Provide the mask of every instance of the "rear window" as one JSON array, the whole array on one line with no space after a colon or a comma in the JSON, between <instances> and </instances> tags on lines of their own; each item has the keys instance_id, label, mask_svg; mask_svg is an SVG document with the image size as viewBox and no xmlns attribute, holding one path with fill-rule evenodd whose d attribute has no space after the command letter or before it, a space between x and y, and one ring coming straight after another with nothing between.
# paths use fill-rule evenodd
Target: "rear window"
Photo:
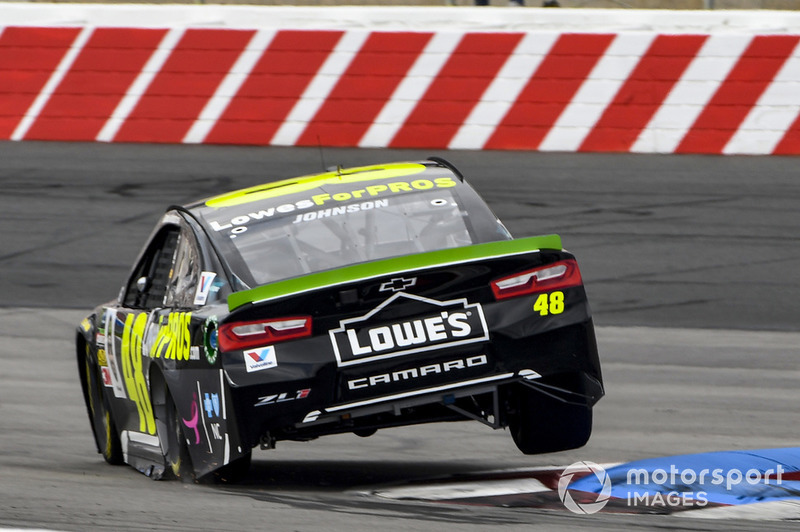
<instances>
[{"instance_id":1,"label":"rear window","mask_svg":"<svg viewBox=\"0 0 800 532\"><path fill-rule=\"evenodd\" d=\"M310 207L303 201L285 204L281 207L257 210L254 204L211 211L203 209L214 236L218 238L224 253L236 253L242 260L228 258L230 263L248 267L250 279L257 285L358 263L411 254L459 247L483 242L510 239L509 235L484 203L467 184L457 185L386 195L353 197L346 201L333 201Z\"/></svg>"}]
</instances>

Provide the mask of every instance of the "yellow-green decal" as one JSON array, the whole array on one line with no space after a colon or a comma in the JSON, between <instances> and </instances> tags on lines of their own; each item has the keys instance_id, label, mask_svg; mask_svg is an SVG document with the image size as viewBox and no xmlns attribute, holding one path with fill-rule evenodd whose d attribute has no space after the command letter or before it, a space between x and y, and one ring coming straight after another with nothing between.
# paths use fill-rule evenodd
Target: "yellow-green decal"
<instances>
[{"instance_id":1,"label":"yellow-green decal","mask_svg":"<svg viewBox=\"0 0 800 532\"><path fill-rule=\"evenodd\" d=\"M206 200L206 206L213 208L231 207L257 201L308 191L325 185L348 184L370 181L392 179L420 174L426 170L426 166L418 163L396 163L388 165L381 165L344 169L339 172L333 172L284 180L244 189Z\"/></svg>"},{"instance_id":2,"label":"yellow-green decal","mask_svg":"<svg viewBox=\"0 0 800 532\"><path fill-rule=\"evenodd\" d=\"M150 354L151 358L162 358L171 360L188 361L191 355L191 338L190 325L192 312L174 312L169 314L167 320L167 324L163 324L163 315L161 319L162 324L160 325L153 348Z\"/></svg>"},{"instance_id":3,"label":"yellow-green decal","mask_svg":"<svg viewBox=\"0 0 800 532\"><path fill-rule=\"evenodd\" d=\"M247 304L323 288L328 286L417 270L452 264L457 264L534 252L544 249L562 250L561 238L556 234L503 241L486 243L409 255L357 264L289 279L231 294L228 298L228 308L233 310Z\"/></svg>"},{"instance_id":4,"label":"yellow-green decal","mask_svg":"<svg viewBox=\"0 0 800 532\"><path fill-rule=\"evenodd\" d=\"M550 314L554 315L563 313L565 306L564 294L561 290L549 293L543 293L539 295L533 306L533 310L537 312L542 316L546 316Z\"/></svg>"},{"instance_id":5,"label":"yellow-green decal","mask_svg":"<svg viewBox=\"0 0 800 532\"><path fill-rule=\"evenodd\" d=\"M146 328L148 317L146 313L141 313L137 315L128 314L124 326L121 349L122 366L125 384L129 398L136 404L139 416L140 432L154 435L156 430L153 411L143 372L142 361L143 340Z\"/></svg>"}]
</instances>

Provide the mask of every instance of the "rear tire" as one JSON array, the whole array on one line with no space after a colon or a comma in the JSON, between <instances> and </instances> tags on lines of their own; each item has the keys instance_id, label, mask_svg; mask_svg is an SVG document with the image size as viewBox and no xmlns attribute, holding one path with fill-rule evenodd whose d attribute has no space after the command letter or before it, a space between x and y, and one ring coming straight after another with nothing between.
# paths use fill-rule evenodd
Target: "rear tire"
<instances>
[{"instance_id":1,"label":"rear tire","mask_svg":"<svg viewBox=\"0 0 800 532\"><path fill-rule=\"evenodd\" d=\"M510 397L513 410L508 416L509 428L513 439L519 450L525 454L537 454L555 452L583 447L589 439L592 429L592 410L590 406L569 404L519 384Z\"/></svg>"},{"instance_id":2,"label":"rear tire","mask_svg":"<svg viewBox=\"0 0 800 532\"><path fill-rule=\"evenodd\" d=\"M184 482L192 482L196 480L187 441L182 429L180 416L171 394L166 390L165 401L163 410L159 409L164 416L164 420L157 420L157 426L165 428L166 436L161 442L166 442L166 449L164 449L165 467L165 476L179 479Z\"/></svg>"},{"instance_id":3,"label":"rear tire","mask_svg":"<svg viewBox=\"0 0 800 532\"><path fill-rule=\"evenodd\" d=\"M104 386L97 367L90 362L88 355L84 359L84 367L87 389L87 394L92 427L99 450L106 462L112 465L123 465L123 456L119 434L112 416L109 401L104 392Z\"/></svg>"},{"instance_id":4,"label":"rear tire","mask_svg":"<svg viewBox=\"0 0 800 532\"><path fill-rule=\"evenodd\" d=\"M248 453L218 469L212 473L214 483L229 484L239 483L247 477L250 469L252 458L252 452Z\"/></svg>"}]
</instances>

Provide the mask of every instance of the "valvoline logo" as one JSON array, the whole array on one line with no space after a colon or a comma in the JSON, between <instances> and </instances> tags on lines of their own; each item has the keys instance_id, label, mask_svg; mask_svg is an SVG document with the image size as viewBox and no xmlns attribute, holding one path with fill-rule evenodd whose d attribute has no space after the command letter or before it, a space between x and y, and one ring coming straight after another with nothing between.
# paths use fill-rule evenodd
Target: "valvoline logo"
<instances>
[{"instance_id":1,"label":"valvoline logo","mask_svg":"<svg viewBox=\"0 0 800 532\"><path fill-rule=\"evenodd\" d=\"M477 303L470 304L466 299L451 300L443 302L403 292L398 292L365 315L340 321L338 328L328 331L339 367L371 362L384 359L485 341L489 339L488 329L481 305ZM384 317L390 313L389 306L414 303L419 311L409 318L388 320Z\"/></svg>"},{"instance_id":2,"label":"valvoline logo","mask_svg":"<svg viewBox=\"0 0 800 532\"><path fill-rule=\"evenodd\" d=\"M269 346L261 348L253 349L244 351L244 359L247 372L252 372L270 368L277 366L277 360L274 346Z\"/></svg>"}]
</instances>

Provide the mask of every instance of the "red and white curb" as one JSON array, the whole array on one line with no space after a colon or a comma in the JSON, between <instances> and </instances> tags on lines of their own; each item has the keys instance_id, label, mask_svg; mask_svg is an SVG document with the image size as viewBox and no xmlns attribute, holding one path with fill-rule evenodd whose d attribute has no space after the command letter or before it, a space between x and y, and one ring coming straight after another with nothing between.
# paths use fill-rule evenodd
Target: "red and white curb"
<instances>
[{"instance_id":1,"label":"red and white curb","mask_svg":"<svg viewBox=\"0 0 800 532\"><path fill-rule=\"evenodd\" d=\"M800 154L800 18L775 11L773 31L761 13L752 17L759 24L725 26L726 18L704 28L667 28L652 24L634 29L615 30L645 15L606 11L594 15L606 25L590 24L587 13L576 14L576 27L566 27L563 13L551 15L549 10L524 10L516 24L510 10L452 10L453 24L389 24L391 31L368 21L353 30L335 22L305 27L285 9L251 8L252 25L242 20L240 9L212 11L230 22L223 27L198 27L196 14L209 11L185 9L185 21L167 23L164 10L148 7L78 11L89 20L76 24L66 8L63 24L45 17L33 5L24 10L0 6L0 15L11 8L0 36L0 139L356 147L458 149L503 149L577 152L698 153L727 154ZM495 29L474 29L460 13L483 13L498 17ZM289 20L283 28L262 22L273 12ZM555 29L544 29L531 14L553 20ZM144 13L153 15L146 26L130 25ZM401 20L405 11L386 11ZM8 21L31 20L30 24L11 25Z\"/></svg>"},{"instance_id":2,"label":"red and white curb","mask_svg":"<svg viewBox=\"0 0 800 532\"><path fill-rule=\"evenodd\" d=\"M791 486L783 486L783 493L776 491L765 495L766 499L780 497L782 499L759 502L757 498L742 496L736 501L737 488L729 489L726 495L728 503L721 503L713 493L697 497L700 490L711 486L672 485L652 486L618 485L613 492L604 470L617 471L616 482L620 483L620 472L630 467L637 469L639 463L623 464L609 463L601 465L581 462L568 466L560 466L491 471L447 478L424 480L404 485L380 487L357 493L361 495L389 500L478 506L523 507L589 514L597 512L609 513L673 515L693 519L734 519L766 521L800 520L800 492L795 492L796 474L791 465L786 477ZM603 485L603 490L582 491L580 482L573 485L571 475L565 484L564 472L588 464L605 476L597 487ZM638 497L621 495L627 490L638 491ZM711 456L716 452L705 455L686 455L691 458ZM770 488L780 488L780 482L772 482ZM743 482L743 492L753 486ZM683 457L674 457L676 463L681 465ZM671 458L663 458L660 463L670 463ZM574 477L579 481L586 477L579 474Z\"/></svg>"}]
</instances>

